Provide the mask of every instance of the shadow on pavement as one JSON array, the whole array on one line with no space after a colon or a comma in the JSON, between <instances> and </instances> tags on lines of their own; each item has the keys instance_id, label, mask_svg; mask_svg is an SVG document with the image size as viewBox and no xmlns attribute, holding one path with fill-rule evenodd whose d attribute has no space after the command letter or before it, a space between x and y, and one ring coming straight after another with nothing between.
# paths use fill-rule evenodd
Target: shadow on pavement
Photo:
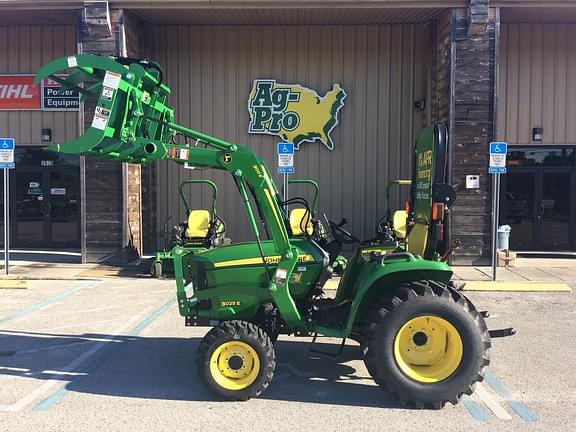
<instances>
[{"instance_id":1,"label":"shadow on pavement","mask_svg":"<svg viewBox=\"0 0 576 432\"><path fill-rule=\"evenodd\" d=\"M81 254L75 250L65 251L37 250L12 250L9 255L10 261L13 262L25 262L41 264L79 264L81 261ZM4 261L4 252L3 249L0 253L0 260Z\"/></svg>"},{"instance_id":2,"label":"shadow on pavement","mask_svg":"<svg viewBox=\"0 0 576 432\"><path fill-rule=\"evenodd\" d=\"M39 380L58 379L67 382L66 389L73 392L120 397L185 401L211 401L215 399L201 386L195 371L195 351L201 339L113 336L102 334L69 335L15 332L2 330L0 334L0 375L30 378ZM304 341L281 341L276 343L277 365L274 379L267 391L262 395L261 399L340 405L397 408L402 406L375 385L364 369L358 371L347 362L361 359L362 353L357 345L347 345L341 358L336 360L308 353L309 344ZM73 361L99 344L105 346L78 367L66 368ZM337 345L321 344L321 349L334 350ZM17 394L18 382L9 380L4 383L13 385Z\"/></svg>"}]
</instances>

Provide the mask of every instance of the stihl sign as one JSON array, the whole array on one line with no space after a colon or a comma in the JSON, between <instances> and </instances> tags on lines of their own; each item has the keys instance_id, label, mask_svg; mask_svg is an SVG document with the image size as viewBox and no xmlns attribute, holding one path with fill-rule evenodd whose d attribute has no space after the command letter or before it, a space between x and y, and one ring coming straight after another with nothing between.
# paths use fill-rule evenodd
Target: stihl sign
<instances>
[{"instance_id":1,"label":"stihl sign","mask_svg":"<svg viewBox=\"0 0 576 432\"><path fill-rule=\"evenodd\" d=\"M40 86L33 84L34 75L0 75L0 110L41 110Z\"/></svg>"},{"instance_id":2,"label":"stihl sign","mask_svg":"<svg viewBox=\"0 0 576 432\"><path fill-rule=\"evenodd\" d=\"M33 85L34 75L0 75L0 110L33 110L56 111L79 110L79 93L74 90L60 91L60 84L47 78L41 85Z\"/></svg>"}]
</instances>

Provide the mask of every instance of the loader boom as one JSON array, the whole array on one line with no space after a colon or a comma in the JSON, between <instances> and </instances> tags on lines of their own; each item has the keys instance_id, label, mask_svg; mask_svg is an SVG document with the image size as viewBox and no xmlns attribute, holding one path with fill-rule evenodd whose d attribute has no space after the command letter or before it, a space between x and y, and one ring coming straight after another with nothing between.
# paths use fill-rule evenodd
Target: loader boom
<instances>
[{"instance_id":1,"label":"loader boom","mask_svg":"<svg viewBox=\"0 0 576 432\"><path fill-rule=\"evenodd\" d=\"M179 164L187 164L197 167L211 168L230 172L239 188L252 228L259 245L261 236L252 209L249 196L250 191L259 207L276 252L281 258L269 286L272 295L288 325L297 327L302 318L289 292L289 280L298 260L297 248L291 245L287 229L287 218L280 204L279 194L264 161L249 149L177 124L174 120L174 109L165 102L171 89L162 82L162 72L156 64L145 61L99 56L88 53L58 59L49 63L38 71L35 82L39 82L48 77L61 83L64 89L74 89L80 92L84 101L95 102L94 118L82 137L70 142L48 146L51 151L103 158L113 161L140 164L145 164L158 160L171 160ZM178 295L181 308L186 307L184 287L178 286ZM175 139L177 134L193 140L193 144L178 144ZM68 72L67 78L62 78L62 73ZM265 257L260 246L263 263Z\"/></svg>"}]
</instances>

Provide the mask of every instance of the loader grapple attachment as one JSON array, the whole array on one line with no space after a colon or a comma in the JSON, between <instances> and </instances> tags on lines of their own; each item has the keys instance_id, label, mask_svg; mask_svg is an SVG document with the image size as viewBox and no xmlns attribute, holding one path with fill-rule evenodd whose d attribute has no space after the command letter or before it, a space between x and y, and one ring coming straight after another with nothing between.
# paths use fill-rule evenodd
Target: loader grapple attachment
<instances>
[{"instance_id":1,"label":"loader grapple attachment","mask_svg":"<svg viewBox=\"0 0 576 432\"><path fill-rule=\"evenodd\" d=\"M81 138L62 144L55 144L48 148L54 151L110 159L122 162L145 163L164 158L167 152L166 142L172 138L174 131L172 127L174 118L174 109L166 104L166 99L170 92L170 88L162 83L162 71L154 62L108 57L89 54L80 54L58 59L40 69L35 79L36 83L48 77L62 84L63 90L74 89L80 93L85 104L94 104L94 115ZM68 75L63 78L63 73Z\"/></svg>"}]
</instances>

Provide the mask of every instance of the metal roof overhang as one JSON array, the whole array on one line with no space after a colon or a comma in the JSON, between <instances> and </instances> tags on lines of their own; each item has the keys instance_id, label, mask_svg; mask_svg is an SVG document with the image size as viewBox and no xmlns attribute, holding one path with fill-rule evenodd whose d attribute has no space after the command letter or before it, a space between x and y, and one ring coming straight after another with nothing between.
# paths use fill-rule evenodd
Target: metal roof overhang
<instances>
[{"instance_id":1,"label":"metal roof overhang","mask_svg":"<svg viewBox=\"0 0 576 432\"><path fill-rule=\"evenodd\" d=\"M166 24L252 24L256 25L303 24L365 24L388 23L421 23L433 19L443 10L450 7L466 7L470 0L265 0L110 0L110 7L130 11L144 22ZM77 11L85 5L83 0L38 0L34 1L20 0L0 0L0 25L72 24L76 22ZM576 0L491 0L490 5L502 7L502 22L576 22Z\"/></svg>"},{"instance_id":2,"label":"metal roof overhang","mask_svg":"<svg viewBox=\"0 0 576 432\"><path fill-rule=\"evenodd\" d=\"M576 23L576 4L575 7L556 7L534 8L513 8L509 7L505 8L501 8L501 22L522 23Z\"/></svg>"}]
</instances>

